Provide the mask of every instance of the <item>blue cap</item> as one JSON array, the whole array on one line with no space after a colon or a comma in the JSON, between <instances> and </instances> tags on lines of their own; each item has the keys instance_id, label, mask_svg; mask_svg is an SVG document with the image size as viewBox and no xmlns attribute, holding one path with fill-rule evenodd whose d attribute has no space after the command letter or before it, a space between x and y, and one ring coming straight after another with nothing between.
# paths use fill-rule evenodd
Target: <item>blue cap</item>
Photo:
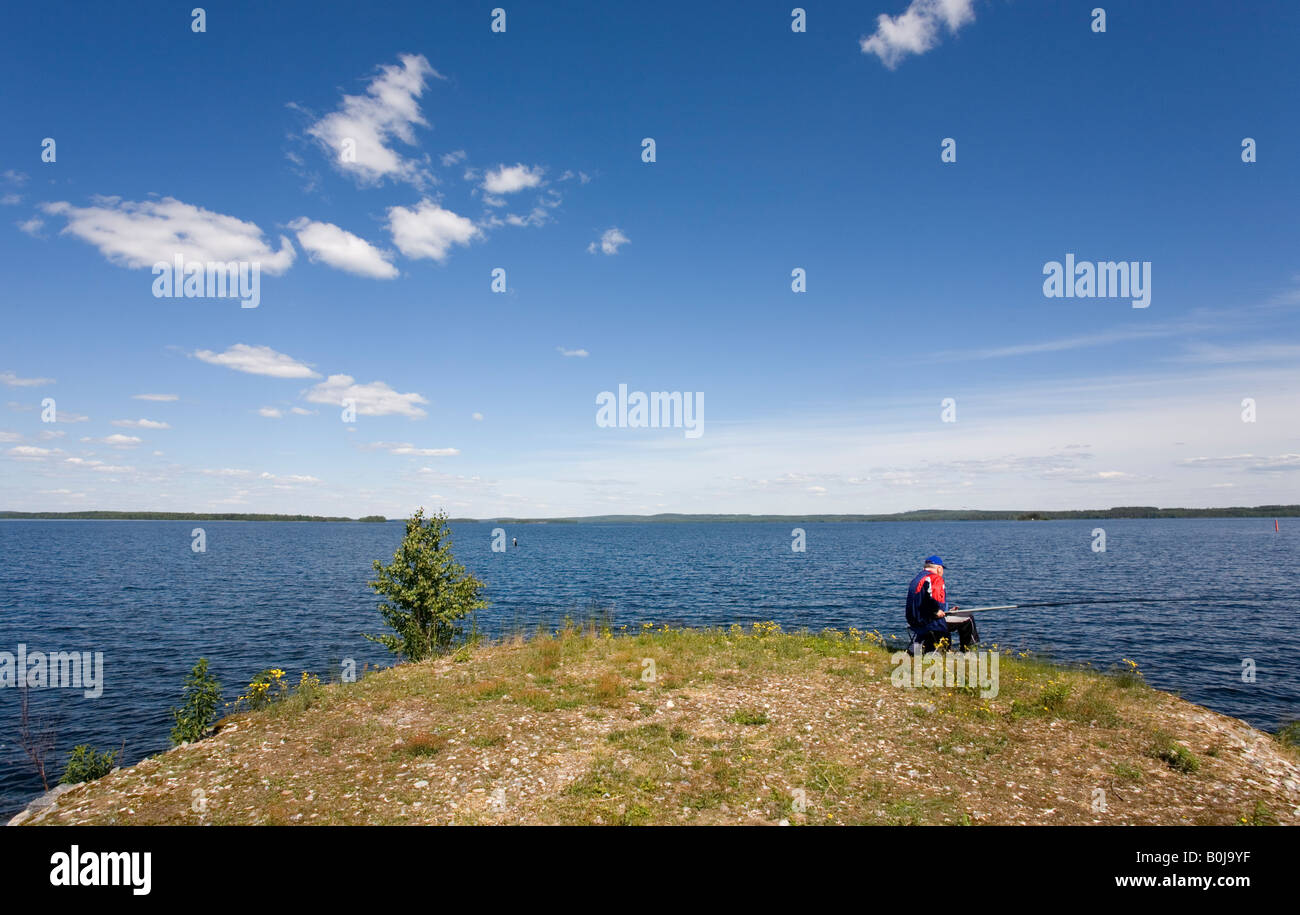
<instances>
[{"instance_id":1,"label":"blue cap","mask_svg":"<svg viewBox=\"0 0 1300 915\"><path fill-rule=\"evenodd\" d=\"M937 555L932 555L925 559L925 564L931 564L943 567L944 564L941 558Z\"/></svg>"}]
</instances>

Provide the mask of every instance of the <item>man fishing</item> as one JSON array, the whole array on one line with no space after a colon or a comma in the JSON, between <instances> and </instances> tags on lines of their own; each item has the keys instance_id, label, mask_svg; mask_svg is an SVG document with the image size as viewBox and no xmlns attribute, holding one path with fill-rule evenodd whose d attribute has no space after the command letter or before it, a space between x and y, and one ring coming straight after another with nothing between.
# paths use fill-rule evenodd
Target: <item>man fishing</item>
<instances>
[{"instance_id":1,"label":"man fishing","mask_svg":"<svg viewBox=\"0 0 1300 915\"><path fill-rule=\"evenodd\" d=\"M958 633L961 649L965 651L978 644L978 634L973 618L967 617L959 623L946 620L949 611L956 612L961 608L954 606L949 608L946 598L943 561L938 555L931 555L924 562L923 570L914 578L909 586L906 602L906 620L911 633L913 650L919 649L922 653L934 651L940 643L950 639L952 631Z\"/></svg>"}]
</instances>

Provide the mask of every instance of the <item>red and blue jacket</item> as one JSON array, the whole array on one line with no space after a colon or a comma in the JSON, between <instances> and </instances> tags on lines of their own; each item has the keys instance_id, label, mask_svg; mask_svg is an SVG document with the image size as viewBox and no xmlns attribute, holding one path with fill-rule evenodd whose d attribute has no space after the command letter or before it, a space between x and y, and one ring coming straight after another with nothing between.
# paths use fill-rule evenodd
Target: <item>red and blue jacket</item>
<instances>
[{"instance_id":1,"label":"red and blue jacket","mask_svg":"<svg viewBox=\"0 0 1300 915\"><path fill-rule=\"evenodd\" d=\"M937 632L947 634L947 622L937 615L940 611L947 612L946 592L943 577L935 572L924 570L914 578L909 586L906 603L906 619L910 630L915 634L927 632Z\"/></svg>"}]
</instances>

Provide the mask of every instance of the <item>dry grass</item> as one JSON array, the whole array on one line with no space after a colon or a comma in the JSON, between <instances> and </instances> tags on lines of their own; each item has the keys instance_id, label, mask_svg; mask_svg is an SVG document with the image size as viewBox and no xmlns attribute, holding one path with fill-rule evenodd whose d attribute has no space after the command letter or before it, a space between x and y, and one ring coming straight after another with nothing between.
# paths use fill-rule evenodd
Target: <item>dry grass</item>
<instances>
[{"instance_id":1,"label":"dry grass","mask_svg":"<svg viewBox=\"0 0 1300 915\"><path fill-rule=\"evenodd\" d=\"M1152 690L1135 678L1056 668L1027 658L1002 657L999 696L983 700L974 689L908 689L890 684L890 651L855 633L787 634L776 631L673 630L621 635L571 628L557 635L463 649L451 657L374 672L355 683L321 687L308 702L290 700L264 712L234 716L215 737L152 758L69 792L33 821L42 823L383 824L425 823L772 824L1021 824L1300 823L1300 771L1295 753L1243 723Z\"/></svg>"}]
</instances>

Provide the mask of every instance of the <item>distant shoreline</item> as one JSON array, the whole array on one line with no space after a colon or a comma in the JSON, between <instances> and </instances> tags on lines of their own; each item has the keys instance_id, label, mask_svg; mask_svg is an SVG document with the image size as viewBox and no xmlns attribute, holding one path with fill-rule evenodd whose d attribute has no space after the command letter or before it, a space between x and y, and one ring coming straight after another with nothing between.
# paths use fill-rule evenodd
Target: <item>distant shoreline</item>
<instances>
[{"instance_id":1,"label":"distant shoreline","mask_svg":"<svg viewBox=\"0 0 1300 915\"><path fill-rule=\"evenodd\" d=\"M664 513L651 515L607 515L552 518L450 518L456 523L539 524L618 523L697 523L752 522L792 523L926 521L1028 521L1193 518L1269 518L1300 517L1300 505L1267 505L1254 507L1190 508L1164 508L1137 506L1082 510L1038 511L924 510L886 514L841 514L781 515ZM401 520L375 515L358 518L307 515L168 512L117 512L113 511L37 512L0 511L0 520L138 520L161 521L239 521L381 523Z\"/></svg>"}]
</instances>

